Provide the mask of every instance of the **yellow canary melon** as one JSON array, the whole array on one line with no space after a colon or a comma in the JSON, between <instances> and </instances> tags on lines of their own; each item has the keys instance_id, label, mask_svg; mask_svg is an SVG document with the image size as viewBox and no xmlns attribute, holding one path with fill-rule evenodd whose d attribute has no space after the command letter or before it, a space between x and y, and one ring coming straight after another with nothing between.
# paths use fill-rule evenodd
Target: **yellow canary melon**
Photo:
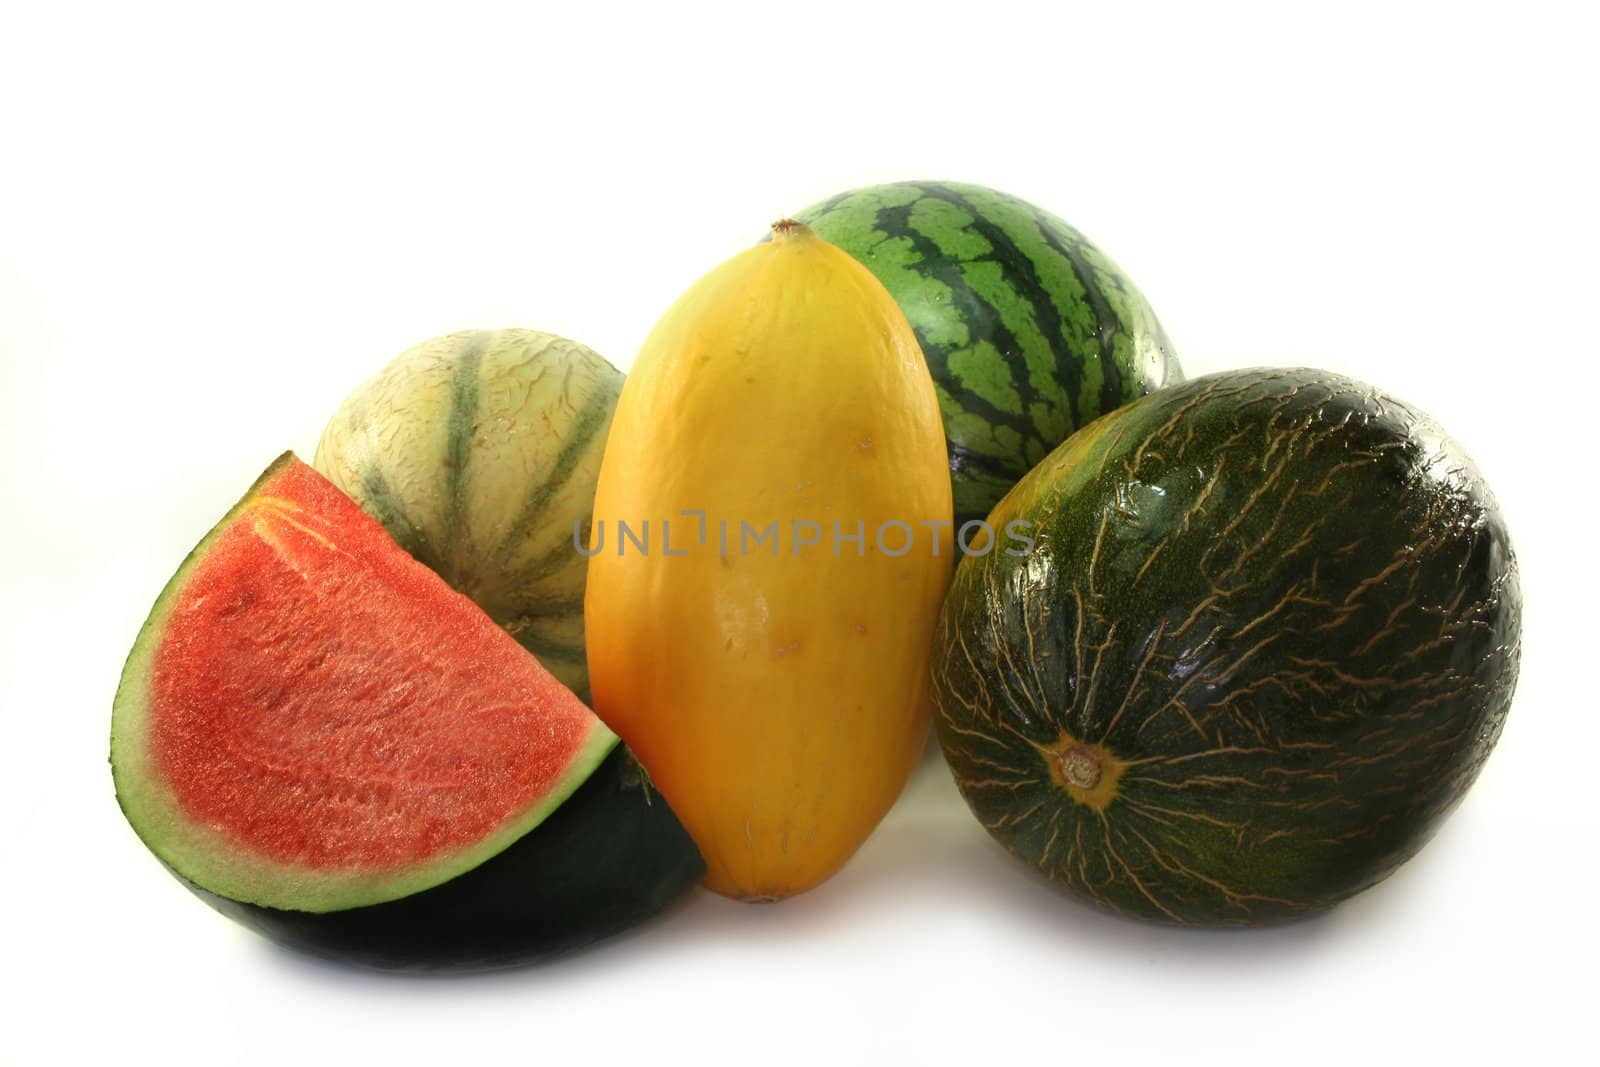
<instances>
[{"instance_id":1,"label":"yellow canary melon","mask_svg":"<svg viewBox=\"0 0 1600 1067\"><path fill-rule=\"evenodd\" d=\"M951 490L936 392L914 333L890 295L866 268L798 223L783 220L772 237L712 270L681 297L650 334L621 392L600 470L590 538L585 615L594 709L627 742L698 844L708 864L707 886L740 899L776 899L803 892L831 876L864 841L898 797L923 745L929 722L928 662L934 625L951 570Z\"/></svg>"}]
</instances>

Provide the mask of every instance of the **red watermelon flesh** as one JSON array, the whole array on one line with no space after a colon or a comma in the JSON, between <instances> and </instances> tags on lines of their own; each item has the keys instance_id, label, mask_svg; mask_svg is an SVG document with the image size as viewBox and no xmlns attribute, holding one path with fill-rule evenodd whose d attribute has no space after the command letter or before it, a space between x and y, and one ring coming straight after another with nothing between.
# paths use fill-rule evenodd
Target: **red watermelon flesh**
<instances>
[{"instance_id":1,"label":"red watermelon flesh","mask_svg":"<svg viewBox=\"0 0 1600 1067\"><path fill-rule=\"evenodd\" d=\"M430 888L482 863L530 831L594 770L617 740L582 703L480 609L400 548L383 528L322 476L290 454L277 461L190 556L163 594L134 647L115 706L112 753L119 798L136 831L177 873L221 896L276 908L323 911L373 904Z\"/></svg>"}]
</instances>

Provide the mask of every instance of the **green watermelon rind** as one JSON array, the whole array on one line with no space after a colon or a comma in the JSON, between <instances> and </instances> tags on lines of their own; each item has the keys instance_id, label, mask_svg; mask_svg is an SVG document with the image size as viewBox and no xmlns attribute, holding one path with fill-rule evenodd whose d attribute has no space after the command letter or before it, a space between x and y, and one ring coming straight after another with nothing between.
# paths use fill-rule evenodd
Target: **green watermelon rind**
<instances>
[{"instance_id":1,"label":"green watermelon rind","mask_svg":"<svg viewBox=\"0 0 1600 1067\"><path fill-rule=\"evenodd\" d=\"M343 963L389 972L460 973L498 970L557 958L651 919L699 882L706 870L697 847L624 745L618 745L592 775L539 827L481 865L441 885L398 900L330 913L276 910L219 897L178 876L179 881L217 911L287 948Z\"/></svg>"},{"instance_id":2,"label":"green watermelon rind","mask_svg":"<svg viewBox=\"0 0 1600 1067\"><path fill-rule=\"evenodd\" d=\"M915 330L936 385L947 438L957 524L984 518L1007 491L1071 433L1106 412L1184 378L1173 347L1143 295L1106 254L1060 217L1011 195L977 185L948 181L903 181L852 189L806 208L794 216L867 266L895 298Z\"/></svg>"},{"instance_id":3,"label":"green watermelon rind","mask_svg":"<svg viewBox=\"0 0 1600 1067\"><path fill-rule=\"evenodd\" d=\"M113 705L110 759L118 803L138 836L159 859L188 881L222 898L277 909L321 913L363 907L404 898L450 881L499 854L535 829L590 777L620 741L597 717L592 731L556 784L540 799L493 834L470 846L435 860L393 872L334 872L278 863L249 852L213 828L190 821L148 762L146 750L147 688L151 667L172 611L196 566L255 496L298 459L290 451L277 459L188 555L158 597L128 656Z\"/></svg>"}]
</instances>

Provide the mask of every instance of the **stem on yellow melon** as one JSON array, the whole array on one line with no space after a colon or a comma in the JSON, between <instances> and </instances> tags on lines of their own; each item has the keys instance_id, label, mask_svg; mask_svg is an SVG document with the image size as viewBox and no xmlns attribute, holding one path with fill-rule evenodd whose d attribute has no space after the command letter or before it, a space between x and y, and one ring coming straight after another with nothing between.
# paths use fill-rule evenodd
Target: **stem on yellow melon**
<instances>
[{"instance_id":1,"label":"stem on yellow melon","mask_svg":"<svg viewBox=\"0 0 1600 1067\"><path fill-rule=\"evenodd\" d=\"M774 243L811 234L810 228L804 223L792 218L784 217L773 223L771 227Z\"/></svg>"}]
</instances>

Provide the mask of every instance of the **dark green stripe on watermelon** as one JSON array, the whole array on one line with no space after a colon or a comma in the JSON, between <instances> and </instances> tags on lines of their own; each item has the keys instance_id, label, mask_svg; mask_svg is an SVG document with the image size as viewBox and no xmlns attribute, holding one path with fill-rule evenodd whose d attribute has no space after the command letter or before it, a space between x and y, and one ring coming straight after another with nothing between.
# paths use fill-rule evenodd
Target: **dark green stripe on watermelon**
<instances>
[{"instance_id":1,"label":"dark green stripe on watermelon","mask_svg":"<svg viewBox=\"0 0 1600 1067\"><path fill-rule=\"evenodd\" d=\"M220 897L179 878L215 909L283 945L326 958L382 970L427 972L492 970L549 959L610 936L655 915L699 881L705 869L694 844L623 745L618 745L582 786L533 831L479 867L437 887L387 903L320 914L266 908Z\"/></svg>"},{"instance_id":2,"label":"dark green stripe on watermelon","mask_svg":"<svg viewBox=\"0 0 1600 1067\"><path fill-rule=\"evenodd\" d=\"M934 653L936 727L957 784L979 820L1014 854L1071 894L1131 916L1210 926L1276 922L1324 909L1381 879L1420 848L1472 783L1500 734L1515 686L1520 649L1520 588L1505 523L1472 461L1426 415L1361 383L1313 370L1256 370L1214 375L1149 395L1080 431L1019 484L994 511L994 522L1031 521L1037 546L1025 559L998 552L962 560L942 614Z\"/></svg>"},{"instance_id":3,"label":"dark green stripe on watermelon","mask_svg":"<svg viewBox=\"0 0 1600 1067\"><path fill-rule=\"evenodd\" d=\"M1056 217L1012 196L976 186L945 182L906 182L864 188L835 196L797 214L821 236L850 253L873 272L897 300L917 334L937 388L946 429L957 523L985 517L1003 494L1071 432L1100 415L1183 376L1169 342L1143 298L1122 273L1079 232Z\"/></svg>"}]
</instances>

